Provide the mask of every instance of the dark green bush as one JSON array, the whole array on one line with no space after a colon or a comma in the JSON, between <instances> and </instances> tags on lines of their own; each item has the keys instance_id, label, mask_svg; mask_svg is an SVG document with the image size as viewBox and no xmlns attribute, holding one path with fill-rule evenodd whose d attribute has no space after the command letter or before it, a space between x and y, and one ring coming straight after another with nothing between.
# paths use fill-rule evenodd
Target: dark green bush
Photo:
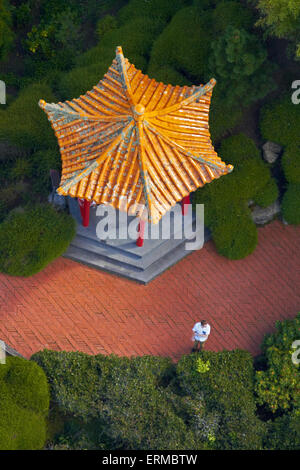
<instances>
[{"instance_id":1,"label":"dark green bush","mask_svg":"<svg viewBox=\"0 0 300 470\"><path fill-rule=\"evenodd\" d=\"M244 110L241 106L228 105L224 99L223 94L220 89L217 82L217 84L214 88L211 101L210 113L209 115L210 131L213 143L216 144L221 138L225 136L235 128L243 118Z\"/></svg>"},{"instance_id":2,"label":"dark green bush","mask_svg":"<svg viewBox=\"0 0 300 470\"><path fill-rule=\"evenodd\" d=\"M196 84L203 83L204 78L207 74L207 66L208 52L210 49L211 31L210 27L211 21L211 17L210 12L200 13L196 7L187 7L177 12L167 26L153 44L149 65L149 71L153 68L157 69L166 65L170 66L174 68L185 75Z\"/></svg>"},{"instance_id":3,"label":"dark green bush","mask_svg":"<svg viewBox=\"0 0 300 470\"><path fill-rule=\"evenodd\" d=\"M228 217L228 221L220 224L215 227L212 232L212 236L218 253L232 260L244 258L253 252L257 244L257 231L256 226L249 216L243 214L242 216Z\"/></svg>"},{"instance_id":4,"label":"dark green bush","mask_svg":"<svg viewBox=\"0 0 300 470\"><path fill-rule=\"evenodd\" d=\"M10 184L3 186L0 190L0 222L2 222L4 218L8 215L9 211L16 207L18 204L22 203L26 194L28 193L29 185L23 181L18 181L18 182Z\"/></svg>"},{"instance_id":5,"label":"dark green bush","mask_svg":"<svg viewBox=\"0 0 300 470\"><path fill-rule=\"evenodd\" d=\"M218 423L213 432L214 443L215 449L260 449L262 445L262 437L264 433L264 426L255 415L256 408L253 393L253 364L250 352L236 350L234 351L223 351L218 353L203 351L200 357L196 355L182 356L177 365L177 378L184 395L197 397L205 404L207 411L214 412Z\"/></svg>"},{"instance_id":6,"label":"dark green bush","mask_svg":"<svg viewBox=\"0 0 300 470\"><path fill-rule=\"evenodd\" d=\"M107 71L110 64L109 63L108 67L106 63L98 63L93 65L82 67L74 67L71 71L66 73L61 76L57 84L57 89L61 99L65 100L67 99L69 100L78 97L83 94L90 90L102 79L104 75Z\"/></svg>"},{"instance_id":7,"label":"dark green bush","mask_svg":"<svg viewBox=\"0 0 300 470\"><path fill-rule=\"evenodd\" d=\"M27 158L17 158L11 172L11 176L13 180L19 180L28 177L30 173L30 164Z\"/></svg>"},{"instance_id":8,"label":"dark green bush","mask_svg":"<svg viewBox=\"0 0 300 470\"><path fill-rule=\"evenodd\" d=\"M265 370L256 371L255 384L255 389L257 396L257 400L260 405L265 407L272 413L295 410L299 416L300 408L300 397L299 393L300 383L300 370L299 365L293 363L292 358L292 353L296 350L293 350L292 345L294 341L299 340L300 322L300 312L295 319L276 322L276 332L265 336L262 346L262 354L266 365Z\"/></svg>"},{"instance_id":9,"label":"dark green bush","mask_svg":"<svg viewBox=\"0 0 300 470\"><path fill-rule=\"evenodd\" d=\"M118 18L121 24L126 23L137 17L144 17L149 18L152 20L160 19L166 24L176 12L188 4L190 2L187 0L131 0L118 12Z\"/></svg>"},{"instance_id":10,"label":"dark green bush","mask_svg":"<svg viewBox=\"0 0 300 470\"><path fill-rule=\"evenodd\" d=\"M97 367L95 357L78 352L60 352L44 350L34 354L31 358L44 370L50 386L51 400L55 405L57 405L64 415L72 415L85 421L98 415L101 398L99 393L101 372Z\"/></svg>"},{"instance_id":11,"label":"dark green bush","mask_svg":"<svg viewBox=\"0 0 300 470\"><path fill-rule=\"evenodd\" d=\"M263 98L271 91L276 88L272 75L274 68L267 60L267 51L262 44L260 38L242 28L238 29L229 25L223 33L216 36L211 45L211 51L209 59L209 69L210 75L214 76L219 82L220 91L223 93L223 98L228 105L235 106L237 103L243 106L248 106L253 102Z\"/></svg>"},{"instance_id":12,"label":"dark green bush","mask_svg":"<svg viewBox=\"0 0 300 470\"><path fill-rule=\"evenodd\" d=\"M34 450L43 448L46 437L46 426L45 419L48 413L49 405L49 392L46 377L42 369L36 364L21 358L11 357L6 357L6 364L2 364L0 370L0 446L1 450Z\"/></svg>"},{"instance_id":13,"label":"dark green bush","mask_svg":"<svg viewBox=\"0 0 300 470\"><path fill-rule=\"evenodd\" d=\"M274 178L270 178L270 179L266 185L259 191L255 194L254 198L254 202L260 206L263 207L267 207L273 203L275 202L279 195L279 192L278 187Z\"/></svg>"},{"instance_id":14,"label":"dark green bush","mask_svg":"<svg viewBox=\"0 0 300 470\"><path fill-rule=\"evenodd\" d=\"M31 186L34 192L47 196L51 191L52 185L51 187L50 170L52 169L61 170L61 158L58 150L52 149L42 150L31 155L29 162L30 166Z\"/></svg>"},{"instance_id":15,"label":"dark green bush","mask_svg":"<svg viewBox=\"0 0 300 470\"><path fill-rule=\"evenodd\" d=\"M7 0L0 0L0 60L5 59L13 43L15 36L12 29L12 20L10 11Z\"/></svg>"},{"instance_id":16,"label":"dark green bush","mask_svg":"<svg viewBox=\"0 0 300 470\"><path fill-rule=\"evenodd\" d=\"M260 157L260 153L253 140L249 138L244 134L240 133L240 134L232 136L222 140L220 148L219 153L222 159L228 164L232 164L235 168L240 166L241 163L250 158L254 158L258 160Z\"/></svg>"},{"instance_id":17,"label":"dark green bush","mask_svg":"<svg viewBox=\"0 0 300 470\"><path fill-rule=\"evenodd\" d=\"M282 157L282 166L286 180L291 183L300 184L300 147L296 143L290 145L286 148Z\"/></svg>"},{"instance_id":18,"label":"dark green bush","mask_svg":"<svg viewBox=\"0 0 300 470\"><path fill-rule=\"evenodd\" d=\"M98 20L97 24L97 28L96 28L98 39L101 40L104 35L109 32L117 28L118 24L116 19L114 16L110 15L106 15L99 20Z\"/></svg>"},{"instance_id":19,"label":"dark green bush","mask_svg":"<svg viewBox=\"0 0 300 470\"><path fill-rule=\"evenodd\" d=\"M67 248L75 234L75 223L73 218L64 212L58 212L50 205L43 204L28 208L24 210L11 213L0 225L0 271L11 275L20 276L30 276L41 270L54 259L61 255Z\"/></svg>"},{"instance_id":20,"label":"dark green bush","mask_svg":"<svg viewBox=\"0 0 300 470\"><path fill-rule=\"evenodd\" d=\"M242 4L236 1L220 1L217 5L213 12L213 25L215 33L218 34L223 33L229 25L235 28L239 29L243 28L247 30L253 26L254 20L252 12Z\"/></svg>"},{"instance_id":21,"label":"dark green bush","mask_svg":"<svg viewBox=\"0 0 300 470\"><path fill-rule=\"evenodd\" d=\"M289 184L287 190L284 194L282 201L282 213L284 218L288 223L293 224L300 224L300 184Z\"/></svg>"},{"instance_id":22,"label":"dark green bush","mask_svg":"<svg viewBox=\"0 0 300 470\"><path fill-rule=\"evenodd\" d=\"M39 99L44 99L49 102L55 102L56 100L49 87L43 84L35 84L23 90L8 108L5 112L0 112L0 141L8 140L10 143L30 149L51 147L55 145L55 138L53 132L45 114L38 106Z\"/></svg>"},{"instance_id":23,"label":"dark green bush","mask_svg":"<svg viewBox=\"0 0 300 470\"><path fill-rule=\"evenodd\" d=\"M278 417L272 421L270 420L267 424L268 430L264 447L268 450L300 450L300 414L299 410L294 410L290 413L286 413L282 416Z\"/></svg>"},{"instance_id":24,"label":"dark green bush","mask_svg":"<svg viewBox=\"0 0 300 470\"><path fill-rule=\"evenodd\" d=\"M180 397L168 388L168 384L175 371L170 359L147 356L132 358L120 358L114 355L106 356L101 355L89 356L82 353L74 353L42 351L32 357L44 370L50 383L52 402L59 406L60 412L72 419L60 442L67 442L67 448L80 448L84 442L85 448L134 449L168 449L203 448L202 444L188 427L180 412L186 408ZM94 426L96 432L91 431ZM77 422L73 421L76 416Z\"/></svg>"},{"instance_id":25,"label":"dark green bush","mask_svg":"<svg viewBox=\"0 0 300 470\"><path fill-rule=\"evenodd\" d=\"M261 110L260 121L260 127L261 133L264 139L276 142L284 146L297 145L299 141L300 117L300 107L292 103L290 94L279 99L277 98L270 104L265 105Z\"/></svg>"}]
</instances>

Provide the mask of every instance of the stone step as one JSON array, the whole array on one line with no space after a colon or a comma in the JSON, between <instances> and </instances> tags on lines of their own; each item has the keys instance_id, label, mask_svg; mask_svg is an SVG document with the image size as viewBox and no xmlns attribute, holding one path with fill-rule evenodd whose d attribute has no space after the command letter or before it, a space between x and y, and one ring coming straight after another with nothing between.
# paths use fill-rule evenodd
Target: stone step
<instances>
[{"instance_id":1,"label":"stone step","mask_svg":"<svg viewBox=\"0 0 300 470\"><path fill-rule=\"evenodd\" d=\"M146 284L151 281L156 277L189 254L193 252L185 249L185 241L182 241L182 243L150 265L145 269L140 269L134 266L119 262L115 260L104 257L81 248L76 247L71 245L66 252L64 256L75 261L80 262L94 268L101 270L133 280L143 284Z\"/></svg>"},{"instance_id":2,"label":"stone step","mask_svg":"<svg viewBox=\"0 0 300 470\"><path fill-rule=\"evenodd\" d=\"M98 241L79 235L77 235L72 242L71 246L88 251L101 256L106 259L110 259L136 267L140 269L145 269L162 256L166 254L177 246L185 241L184 239L170 240L165 240L143 256L136 255L129 250L126 250L125 247L121 248L115 247L104 243L99 240ZM135 241L129 240L128 243L128 247L133 244L133 248L138 248ZM147 240L143 242L146 244Z\"/></svg>"}]
</instances>

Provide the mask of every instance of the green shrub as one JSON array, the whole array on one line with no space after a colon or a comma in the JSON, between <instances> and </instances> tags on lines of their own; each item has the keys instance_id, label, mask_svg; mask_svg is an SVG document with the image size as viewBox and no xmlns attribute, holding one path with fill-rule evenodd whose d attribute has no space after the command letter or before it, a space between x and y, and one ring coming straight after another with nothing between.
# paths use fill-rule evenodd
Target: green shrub
<instances>
[{"instance_id":1,"label":"green shrub","mask_svg":"<svg viewBox=\"0 0 300 470\"><path fill-rule=\"evenodd\" d=\"M28 183L21 181L15 182L17 183L10 184L3 186L0 190L0 223L7 216L10 211L23 201L23 199L29 188Z\"/></svg>"},{"instance_id":2,"label":"green shrub","mask_svg":"<svg viewBox=\"0 0 300 470\"><path fill-rule=\"evenodd\" d=\"M279 192L278 187L274 178L270 178L270 179L266 185L254 196L254 202L260 206L263 207L267 207L276 201L279 195Z\"/></svg>"},{"instance_id":3,"label":"green shrub","mask_svg":"<svg viewBox=\"0 0 300 470\"><path fill-rule=\"evenodd\" d=\"M291 183L300 184L300 147L296 144L290 144L286 149L282 157L282 166L284 173L286 180Z\"/></svg>"},{"instance_id":4,"label":"green shrub","mask_svg":"<svg viewBox=\"0 0 300 470\"><path fill-rule=\"evenodd\" d=\"M139 17L143 17L150 18L151 20L159 18L166 24L176 12L185 6L189 2L186 0L130 0L126 6L125 6L119 11L118 16L119 21L123 24L129 22L133 18Z\"/></svg>"},{"instance_id":5,"label":"green shrub","mask_svg":"<svg viewBox=\"0 0 300 470\"><path fill-rule=\"evenodd\" d=\"M209 67L210 75L215 76L219 83L220 90L223 94L223 98L228 105L236 106L237 103L243 106L247 106L253 102L263 98L271 91L276 88L275 83L272 78L274 67L267 61L267 51L263 46L260 39L254 35L249 33L244 28L238 29L229 25L223 33L215 38L211 45L211 51L209 59Z\"/></svg>"},{"instance_id":6,"label":"green shrub","mask_svg":"<svg viewBox=\"0 0 300 470\"><path fill-rule=\"evenodd\" d=\"M64 212L58 212L50 205L42 204L25 210L12 213L0 224L0 271L11 275L20 276L29 276L41 270L54 259L62 254L67 248L75 234L75 223L73 218Z\"/></svg>"},{"instance_id":7,"label":"green shrub","mask_svg":"<svg viewBox=\"0 0 300 470\"><path fill-rule=\"evenodd\" d=\"M55 102L56 100L49 87L43 84L34 84L20 92L18 96L12 103L5 112L0 113L0 141L7 140L13 144L30 149L53 147L55 144L55 138L53 132L45 114L38 106L39 99L44 99L49 102Z\"/></svg>"},{"instance_id":8,"label":"green shrub","mask_svg":"<svg viewBox=\"0 0 300 470\"><path fill-rule=\"evenodd\" d=\"M157 69L166 65L174 68L182 73L197 84L202 83L207 73L207 61L211 38L210 27L211 18L209 11L201 15L196 7L188 7L177 12L170 22L153 44L149 65L149 69L153 68Z\"/></svg>"},{"instance_id":9,"label":"green shrub","mask_svg":"<svg viewBox=\"0 0 300 470\"><path fill-rule=\"evenodd\" d=\"M36 364L21 358L11 357L6 357L6 364L1 365L0 372L0 448L3 450L34 450L43 448L46 436L46 426L45 419L48 413L49 405L49 392L46 377L42 369Z\"/></svg>"},{"instance_id":10,"label":"green shrub","mask_svg":"<svg viewBox=\"0 0 300 470\"><path fill-rule=\"evenodd\" d=\"M243 117L244 111L241 106L228 105L224 99L219 87L218 82L213 91L210 110L209 116L210 130L212 141L216 144L221 138L225 136L232 131L239 124Z\"/></svg>"},{"instance_id":11,"label":"green shrub","mask_svg":"<svg viewBox=\"0 0 300 470\"><path fill-rule=\"evenodd\" d=\"M50 176L50 170L52 169L61 170L61 160L60 155L58 150L48 149L49 150L44 150L34 153L30 158L30 174L32 181L31 186L33 191L42 195L48 195L52 188Z\"/></svg>"},{"instance_id":12,"label":"green shrub","mask_svg":"<svg viewBox=\"0 0 300 470\"><path fill-rule=\"evenodd\" d=\"M290 413L286 413L282 416L278 417L272 421L271 420L267 423L268 427L268 430L264 447L268 450L300 450L300 414L299 410L294 410Z\"/></svg>"},{"instance_id":13,"label":"green shrub","mask_svg":"<svg viewBox=\"0 0 300 470\"><path fill-rule=\"evenodd\" d=\"M102 38L98 45L79 56L76 62L78 66L89 66L93 64L106 63L106 69L110 66L115 56L117 46L122 46L124 55L131 62L135 63L135 56L143 56L147 58L150 52L154 40L157 34L159 33L163 26L162 22L158 19L155 20L148 17L136 17L121 27L106 33Z\"/></svg>"},{"instance_id":14,"label":"green shrub","mask_svg":"<svg viewBox=\"0 0 300 470\"><path fill-rule=\"evenodd\" d=\"M212 236L218 253L232 260L240 259L244 258L253 252L257 244L257 231L256 226L249 216L245 215L235 217L228 217L228 221L220 224L215 227L212 232Z\"/></svg>"},{"instance_id":15,"label":"green shrub","mask_svg":"<svg viewBox=\"0 0 300 470\"><path fill-rule=\"evenodd\" d=\"M89 90L90 90L102 79L104 75L107 71L109 66L105 63L98 63L93 65L82 67L74 67L71 71L66 73L61 76L57 84L57 89L61 99L65 100L67 99L69 100L84 94Z\"/></svg>"},{"instance_id":16,"label":"green shrub","mask_svg":"<svg viewBox=\"0 0 300 470\"><path fill-rule=\"evenodd\" d=\"M99 40L107 33L117 28L118 25L115 17L111 15L105 15L104 17L99 20L98 20L96 29L97 35Z\"/></svg>"},{"instance_id":17,"label":"green shrub","mask_svg":"<svg viewBox=\"0 0 300 470\"><path fill-rule=\"evenodd\" d=\"M64 415L72 415L86 422L90 418L97 417L101 398L99 393L100 389L100 377L101 372L97 368L95 358L86 354L79 352L60 352L44 350L34 354L30 359L34 361L43 369L47 377L50 386L51 402L58 406L61 411Z\"/></svg>"},{"instance_id":18,"label":"green shrub","mask_svg":"<svg viewBox=\"0 0 300 470\"><path fill-rule=\"evenodd\" d=\"M260 153L253 140L249 138L244 134L240 133L240 134L232 136L222 140L219 152L218 152L223 161L224 161L228 164L232 164L235 168L240 166L241 163L250 158L255 158L258 160L260 157Z\"/></svg>"},{"instance_id":19,"label":"green shrub","mask_svg":"<svg viewBox=\"0 0 300 470\"><path fill-rule=\"evenodd\" d=\"M0 60L5 59L14 41L15 36L12 29L12 22L10 10L8 6L8 2L5 0L0 0Z\"/></svg>"},{"instance_id":20,"label":"green shrub","mask_svg":"<svg viewBox=\"0 0 300 470\"><path fill-rule=\"evenodd\" d=\"M281 207L283 216L286 221L291 224L300 224L300 184L289 184L287 190L284 194Z\"/></svg>"},{"instance_id":21,"label":"green shrub","mask_svg":"<svg viewBox=\"0 0 300 470\"><path fill-rule=\"evenodd\" d=\"M72 353L48 351L41 351L32 357L44 370L49 380L52 402L59 406L60 412L69 417L69 427L57 442L59 448L66 448L153 449L168 449L203 448L202 444L188 427L181 413L186 407L180 396L167 387L175 371L170 359L166 358L147 356L131 358L99 355L91 356L81 353Z\"/></svg>"},{"instance_id":22,"label":"green shrub","mask_svg":"<svg viewBox=\"0 0 300 470\"><path fill-rule=\"evenodd\" d=\"M284 146L295 145L299 142L300 114L300 107L292 103L290 95L287 95L280 99L276 98L276 100L270 104L265 105L261 110L260 119L260 127L261 133L264 139L279 143Z\"/></svg>"},{"instance_id":23,"label":"green shrub","mask_svg":"<svg viewBox=\"0 0 300 470\"><path fill-rule=\"evenodd\" d=\"M295 319L276 322L276 332L265 336L262 346L262 352L266 365L265 370L257 370L256 375L255 389L257 396L257 400L260 405L265 407L273 413L296 409L299 414L300 406L300 398L299 394L300 380L300 370L299 365L294 364L292 360L292 354L294 351L292 345L294 341L299 340L300 322L300 312Z\"/></svg>"},{"instance_id":24,"label":"green shrub","mask_svg":"<svg viewBox=\"0 0 300 470\"><path fill-rule=\"evenodd\" d=\"M220 1L217 5L213 12L213 25L215 33L218 34L223 33L229 25L235 28L239 29L243 28L247 30L253 26L254 20L252 12L248 9L242 4L236 1Z\"/></svg>"},{"instance_id":25,"label":"green shrub","mask_svg":"<svg viewBox=\"0 0 300 470\"><path fill-rule=\"evenodd\" d=\"M217 421L214 431L214 448L219 449L260 449L262 445L262 437L264 433L264 426L255 415L256 408L253 393L253 364L250 352L236 350L234 351L223 351L218 353L205 351L201 352L201 359L205 362L209 361L209 369L202 373L197 372L197 355L182 356L177 365L177 379L184 395L198 397L205 405L206 411L214 414Z\"/></svg>"},{"instance_id":26,"label":"green shrub","mask_svg":"<svg viewBox=\"0 0 300 470\"><path fill-rule=\"evenodd\" d=\"M30 175L30 164L28 160L24 158L17 158L11 172L12 179L17 180L22 179Z\"/></svg>"}]
</instances>

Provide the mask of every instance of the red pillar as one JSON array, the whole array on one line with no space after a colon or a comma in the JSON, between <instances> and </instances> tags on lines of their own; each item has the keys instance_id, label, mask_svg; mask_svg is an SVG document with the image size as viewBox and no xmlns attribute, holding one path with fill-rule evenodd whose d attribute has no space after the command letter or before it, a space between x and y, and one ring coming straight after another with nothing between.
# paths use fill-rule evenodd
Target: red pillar
<instances>
[{"instance_id":1,"label":"red pillar","mask_svg":"<svg viewBox=\"0 0 300 470\"><path fill-rule=\"evenodd\" d=\"M90 201L89 201L85 199L78 198L78 202L81 214L82 220L82 224L84 227L88 227L89 223L90 204Z\"/></svg>"},{"instance_id":2,"label":"red pillar","mask_svg":"<svg viewBox=\"0 0 300 470\"><path fill-rule=\"evenodd\" d=\"M190 203L190 195L187 196L182 199L182 214L183 216L187 215L188 211L188 206Z\"/></svg>"},{"instance_id":3,"label":"red pillar","mask_svg":"<svg viewBox=\"0 0 300 470\"><path fill-rule=\"evenodd\" d=\"M145 222L144 220L140 220L139 225L139 235L137 239L136 244L137 246L142 247L144 242L144 236L145 226Z\"/></svg>"}]
</instances>

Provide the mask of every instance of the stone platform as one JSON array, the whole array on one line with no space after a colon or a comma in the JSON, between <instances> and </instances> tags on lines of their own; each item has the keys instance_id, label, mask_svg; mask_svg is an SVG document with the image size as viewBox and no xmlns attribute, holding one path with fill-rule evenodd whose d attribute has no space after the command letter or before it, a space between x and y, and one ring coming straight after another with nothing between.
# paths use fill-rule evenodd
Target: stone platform
<instances>
[{"instance_id":1,"label":"stone platform","mask_svg":"<svg viewBox=\"0 0 300 470\"><path fill-rule=\"evenodd\" d=\"M64 256L87 265L146 284L178 261L197 249L201 249L204 242L210 238L210 234L203 224L203 215L192 213L185 217L181 216L181 209L179 205L176 217L173 213L166 214L156 226L146 225L144 243L142 247L136 246L136 238L124 237L127 230L128 225L135 226L139 220L135 217L130 217L116 210L116 219L110 226L109 234L111 238L102 239L98 238L99 232L99 221L104 227L106 214L98 215L100 210L108 206L92 206L90 210L90 220L89 227L82 227L79 207L76 199L68 197L68 203L71 214L77 222L77 233ZM162 227L170 227L170 236L163 235ZM193 243L192 251L188 245ZM109 205L107 210L113 210ZM153 231L156 235L153 240ZM170 219L171 223L167 224Z\"/></svg>"}]
</instances>

